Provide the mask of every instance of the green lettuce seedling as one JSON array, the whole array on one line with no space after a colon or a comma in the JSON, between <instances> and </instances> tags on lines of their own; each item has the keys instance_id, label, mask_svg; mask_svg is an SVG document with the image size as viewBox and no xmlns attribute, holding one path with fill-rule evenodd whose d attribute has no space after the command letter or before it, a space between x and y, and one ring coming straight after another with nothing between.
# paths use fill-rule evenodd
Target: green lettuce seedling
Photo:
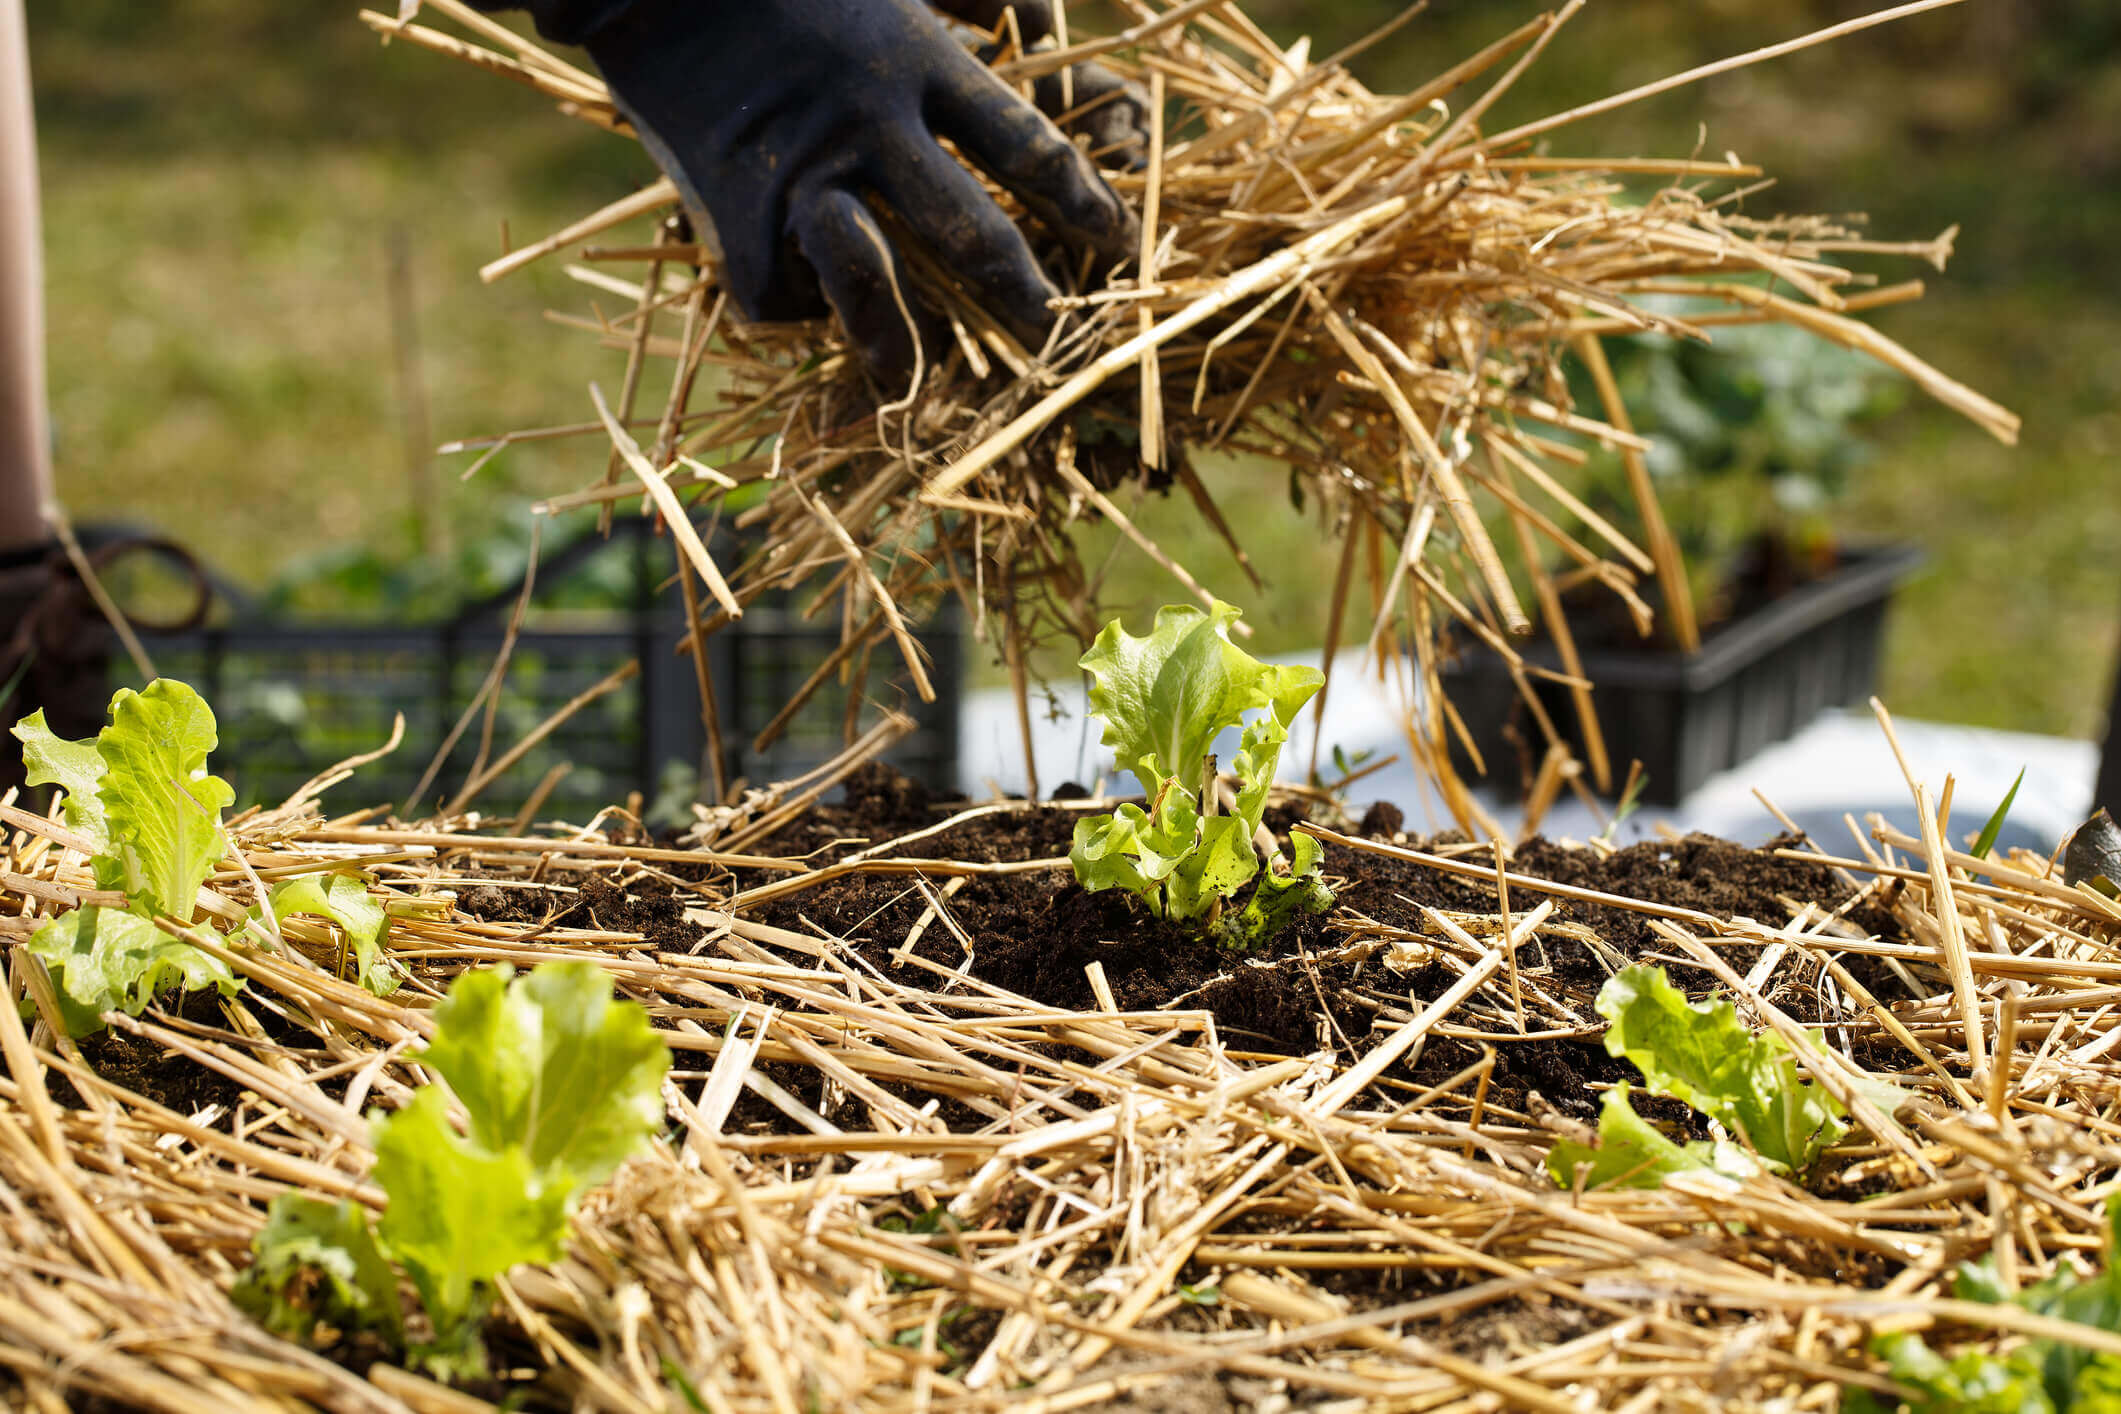
<instances>
[{"instance_id":1,"label":"green lettuce seedling","mask_svg":"<svg viewBox=\"0 0 2121 1414\"><path fill-rule=\"evenodd\" d=\"M1655 1187L1670 1173L1702 1169L1741 1179L1761 1168L1801 1176L1849 1130L1845 1107L1826 1089L1802 1078L1794 1054L1780 1034L1748 1032L1727 1000L1695 1005L1669 983L1664 968L1637 965L1623 970L1602 987L1595 1007L1611 1023L1604 1039L1608 1053L1634 1063L1650 1092L1680 1100L1718 1123L1746 1147L1724 1142L1674 1143L1633 1111L1625 1085L1608 1092L1602 1111L1596 1148L1565 1139L1551 1149L1546 1166L1559 1184L1571 1186L1582 1167L1589 1186L1617 1182L1626 1186ZM1889 1086L1874 1082L1871 1098L1888 1112L1903 1097Z\"/></svg>"},{"instance_id":2,"label":"green lettuce seedling","mask_svg":"<svg viewBox=\"0 0 2121 1414\"><path fill-rule=\"evenodd\" d=\"M93 740L67 741L50 732L41 709L16 725L30 785L52 784L63 789L62 820L91 847L91 866L98 888L123 892L125 908L82 907L43 924L27 946L55 972L66 1027L76 1036L101 1028L101 1014L114 1009L137 1016L167 984L194 990L211 985L233 995L241 982L220 959L157 928L156 916L191 922L199 888L226 849L219 813L233 801L232 788L205 768L217 738L213 714L197 693L181 682L163 679L138 692L121 689L111 702L111 722Z\"/></svg>"},{"instance_id":3,"label":"green lettuce seedling","mask_svg":"<svg viewBox=\"0 0 2121 1414\"><path fill-rule=\"evenodd\" d=\"M77 1037L101 1028L103 1014L114 1009L136 1016L168 985L194 990L213 985L232 995L242 983L220 958L158 928L157 916L191 924L200 888L229 847L219 816L235 797L227 782L207 772L208 757L217 744L217 725L211 709L193 689L178 680L159 679L139 692L120 690L111 702L111 722L95 738L69 742L51 732L41 709L12 728L22 745L28 784L60 787L63 823L86 843L97 887L125 894L125 908L83 907L46 922L28 945L54 972L65 1025ZM373 993L385 995L398 984L383 957L384 914L357 876L300 876L275 886L268 902L276 918L315 913L339 924L354 955L357 976Z\"/></svg>"},{"instance_id":4,"label":"green lettuce seedling","mask_svg":"<svg viewBox=\"0 0 2121 1414\"><path fill-rule=\"evenodd\" d=\"M1148 637L1130 636L1116 621L1106 626L1079 665L1092 675L1089 709L1104 722L1103 741L1141 784L1149 808L1133 804L1077 822L1070 854L1076 879L1090 892L1123 887L1159 917L1202 926L1228 947L1250 947L1278 933L1300 911L1323 912L1332 902L1321 876L1322 849L1316 840L1299 834L1292 842L1293 861L1272 850L1263 876L1255 842L1289 725L1324 682L1318 669L1261 663L1230 642L1229 629L1240 611L1219 601L1211 614L1188 606L1165 606ZM1211 752L1218 733L1241 724L1244 728L1233 769L1239 783L1233 812L1218 813L1210 790L1215 767ZM1225 906L1256 875L1260 884L1242 911L1230 917Z\"/></svg>"},{"instance_id":5,"label":"green lettuce seedling","mask_svg":"<svg viewBox=\"0 0 2121 1414\"><path fill-rule=\"evenodd\" d=\"M555 1261L563 1254L572 1213L584 1191L602 1182L651 1137L662 1120L661 1085L670 1056L639 1004L614 1000L608 979L590 962L548 964L518 981L508 965L460 976L435 1011L436 1033L422 1059L444 1082L423 1088L396 1114L370 1113L376 1156L374 1176L388 1199L381 1221L372 1229L364 1211L296 1194L282 1194L253 1243L255 1262L236 1287L236 1299L269 1329L307 1339L321 1322L341 1330L370 1330L397 1344L405 1325L392 1261L408 1274L433 1327L433 1339L412 1351L418 1362L446 1377L474 1375L484 1370L478 1331L495 1279L520 1263ZM453 1100L469 1121L462 1134L448 1118Z\"/></svg>"},{"instance_id":6,"label":"green lettuce seedling","mask_svg":"<svg viewBox=\"0 0 2121 1414\"><path fill-rule=\"evenodd\" d=\"M2121 1409L2121 1357L2059 1339L2034 1339L2001 1354L1972 1350L1947 1360L1916 1334L1901 1331L1873 1338L1870 1351L1887 1362L1887 1372L1905 1393L1901 1399L1884 1398L1858 1387L1846 1391L1843 1408L1853 1414L1881 1414L1899 1408L1914 1414L2117 1414ZM1955 1274L1954 1295L1962 1300L2014 1305L2037 1314L2110 1333L2121 1333L2121 1264L2117 1264L2117 1246L2121 1246L2121 1199L2108 1200L2105 1268L2089 1278L2064 1265L2052 1277L2012 1294L1998 1278L1993 1256L1962 1265Z\"/></svg>"}]
</instances>

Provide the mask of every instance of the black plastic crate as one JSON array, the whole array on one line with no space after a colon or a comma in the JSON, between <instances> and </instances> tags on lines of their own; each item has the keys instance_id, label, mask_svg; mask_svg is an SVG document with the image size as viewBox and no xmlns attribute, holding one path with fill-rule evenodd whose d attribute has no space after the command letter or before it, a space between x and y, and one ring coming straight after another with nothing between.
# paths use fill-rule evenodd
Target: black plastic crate
<instances>
[{"instance_id":1,"label":"black plastic crate","mask_svg":"<svg viewBox=\"0 0 2121 1414\"><path fill-rule=\"evenodd\" d=\"M504 640L511 595L506 593L439 624L390 626L239 619L227 625L145 639L160 673L192 682L215 709L222 739L214 763L246 803L272 804L333 763L381 746L399 712L406 718L405 740L393 755L371 764L332 797L335 804L403 803L487 676ZM704 764L706 737L691 660L672 651L686 630L674 589L659 586L670 551L624 520L612 544L578 542L544 558L537 598L564 590L568 575L597 553L634 553L642 592L631 610L534 614L513 650L493 733L494 759L576 696L635 658L640 675L577 713L480 794L476 806L491 813L513 813L560 761L572 765L540 814L583 817L638 790L648 802L686 783ZM752 750L754 739L837 646L837 618L806 624L785 604L767 600L707 640L729 778L760 784L801 774L836 755L843 745L849 693L836 674L764 753ZM884 757L900 770L938 789L955 788L962 658L955 614L946 610L921 637L938 700L926 705L898 681L904 670L890 644L878 647L864 697L913 716L917 728ZM481 722L473 720L418 809L432 809L460 789L478 750Z\"/></svg>"},{"instance_id":2,"label":"black plastic crate","mask_svg":"<svg viewBox=\"0 0 2121 1414\"><path fill-rule=\"evenodd\" d=\"M1616 778L1639 758L1647 775L1643 800L1673 807L1712 777L1791 735L1827 708L1860 704L1874 692L1886 610L1892 591L1923 559L1917 548L1895 547L1850 551L1836 571L1712 632L1693 655L1626 650L1585 653L1582 662ZM1500 660L1485 654L1447 674L1446 688L1486 762L1491 783L1516 787L1540 750L1540 735ZM1572 696L1563 685L1533 679L1542 706L1580 758L1584 753ZM1528 664L1559 670L1559 654L1543 641L1520 649Z\"/></svg>"}]
</instances>

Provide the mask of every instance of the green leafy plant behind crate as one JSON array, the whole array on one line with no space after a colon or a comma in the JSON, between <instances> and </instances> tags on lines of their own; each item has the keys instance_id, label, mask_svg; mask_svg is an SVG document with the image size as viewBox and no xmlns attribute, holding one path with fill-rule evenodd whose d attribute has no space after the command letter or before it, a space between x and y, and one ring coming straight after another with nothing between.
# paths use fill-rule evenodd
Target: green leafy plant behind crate
<instances>
[{"instance_id":1,"label":"green leafy plant behind crate","mask_svg":"<svg viewBox=\"0 0 2121 1414\"><path fill-rule=\"evenodd\" d=\"M1229 629L1240 611L1219 601L1211 614L1189 606L1165 606L1147 637L1130 636L1117 621L1107 624L1079 665L1092 676L1088 706L1104 723L1103 741L1141 785L1148 808L1129 803L1077 822L1070 853L1076 879L1090 892L1123 887L1159 917L1204 928L1227 947L1251 947L1275 935L1301 911L1323 912L1332 902L1322 880L1322 850L1316 840L1299 834L1292 842L1293 861L1268 842L1266 871L1262 875L1259 839L1268 794L1291 722L1324 682L1317 668L1261 663L1230 642ZM1234 808L1224 812L1215 797L1214 742L1223 731L1244 727L1232 770L1238 780ZM1259 884L1241 912L1228 913L1229 902L1257 875Z\"/></svg>"},{"instance_id":2,"label":"green leafy plant behind crate","mask_svg":"<svg viewBox=\"0 0 2121 1414\"><path fill-rule=\"evenodd\" d=\"M1650 442L1646 460L1673 533L1684 551L1704 618L1710 622L1743 606L1732 599L1776 594L1830 567L1835 553L1831 513L1872 451L1863 430L1905 402L1906 381L1874 360L1824 343L1795 327L1772 325L1715 329L1708 345L1654 334L1611 342L1613 373L1637 430ZM1615 453L1594 449L1586 500L1624 530L1640 538L1639 512ZM1571 380L1582 406L1596 406L1596 391L1581 377Z\"/></svg>"}]
</instances>

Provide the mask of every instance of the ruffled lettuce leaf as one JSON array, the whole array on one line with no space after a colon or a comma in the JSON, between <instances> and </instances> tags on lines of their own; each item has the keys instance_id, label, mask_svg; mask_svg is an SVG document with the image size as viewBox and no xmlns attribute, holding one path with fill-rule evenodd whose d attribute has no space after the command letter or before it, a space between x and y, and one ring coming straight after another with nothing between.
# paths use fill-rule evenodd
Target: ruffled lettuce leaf
<instances>
[{"instance_id":1,"label":"ruffled lettuce leaf","mask_svg":"<svg viewBox=\"0 0 2121 1414\"><path fill-rule=\"evenodd\" d=\"M2000 1353L1969 1349L1947 1358L1913 1333L1894 1333L1873 1338L1870 1352L1886 1361L1888 1375L1903 1389L1905 1397L1893 1402L1862 1389L1849 1390L1843 1408L1868 1414L1898 1409L1921 1414L2121 1414L2121 1358L2060 1339L2032 1339ZM2121 1331L2121 1275L2115 1264L2117 1212L2121 1202L2109 1200L2105 1267L2088 1278L2065 1265L2048 1279L2012 1294L2001 1282L1991 1257L1962 1265L1955 1274L1954 1293L1959 1299L2017 1306L2036 1313L2107 1332Z\"/></svg>"},{"instance_id":2,"label":"ruffled lettuce leaf","mask_svg":"<svg viewBox=\"0 0 2121 1414\"><path fill-rule=\"evenodd\" d=\"M1104 723L1103 743L1112 749L1120 766L1135 773L1150 801L1156 799L1165 779L1175 776L1190 789L1197 789L1204 759L1221 731L1240 724L1249 710L1268 707L1284 728L1324 682L1317 668L1260 663L1229 640L1229 627L1241 614L1235 607L1217 601L1211 613L1189 606L1164 606L1147 637L1131 636L1118 621L1108 623L1078 665L1092 675L1088 706Z\"/></svg>"},{"instance_id":3,"label":"ruffled lettuce leaf","mask_svg":"<svg viewBox=\"0 0 2121 1414\"><path fill-rule=\"evenodd\" d=\"M1153 818L1139 806L1127 802L1110 814L1082 817L1075 825L1071 846L1071 861L1077 881L1090 893L1118 887L1136 896L1158 916L1165 916L1163 885L1195 845L1196 814L1190 797L1172 789L1184 798L1170 803Z\"/></svg>"},{"instance_id":4,"label":"ruffled lettuce leaf","mask_svg":"<svg viewBox=\"0 0 2121 1414\"><path fill-rule=\"evenodd\" d=\"M439 1073L467 1112L472 1139L489 1150L520 1149L540 1175L565 1175L578 1188L600 1183L661 1126L664 1110L660 1087L670 1056L640 1005L614 999L609 979L590 962L547 964L509 986L514 970L506 965L464 975L435 1010L437 1033L422 1059Z\"/></svg>"},{"instance_id":5,"label":"ruffled lettuce leaf","mask_svg":"<svg viewBox=\"0 0 2121 1414\"><path fill-rule=\"evenodd\" d=\"M1323 847L1315 837L1301 833L1292 835L1293 862L1285 866L1277 856L1259 876L1259 884L1242 912L1219 925L1219 937L1226 947L1249 948L1270 940L1304 913L1321 914L1332 908L1333 896L1323 880Z\"/></svg>"},{"instance_id":6,"label":"ruffled lettuce leaf","mask_svg":"<svg viewBox=\"0 0 2121 1414\"><path fill-rule=\"evenodd\" d=\"M1572 1187L1580 1180L1587 1189L1613 1185L1638 1188L1658 1188L1669 1175L1687 1172L1708 1172L1740 1182L1760 1170L1758 1165L1737 1145L1708 1141L1675 1142L1633 1109L1629 1086L1621 1084L1606 1092L1594 1147L1567 1138L1557 1142L1550 1151L1545 1165L1559 1186Z\"/></svg>"},{"instance_id":7,"label":"ruffled lettuce leaf","mask_svg":"<svg viewBox=\"0 0 2121 1414\"><path fill-rule=\"evenodd\" d=\"M189 991L216 985L224 995L233 995L243 983L219 957L162 931L151 919L110 908L84 907L45 922L28 942L29 951L43 960L54 973L65 1023L71 1035L84 1036L102 1027L102 1014L114 1010L138 1016L164 987L174 985Z\"/></svg>"},{"instance_id":8,"label":"ruffled lettuce leaf","mask_svg":"<svg viewBox=\"0 0 2121 1414\"><path fill-rule=\"evenodd\" d=\"M1775 1033L1755 1035L1740 1023L1728 1000L1693 1005L1669 981L1662 967L1632 966L1610 979L1600 991L1596 1009L1611 1022L1604 1041L1610 1055L1626 1058L1640 1070L1650 1091L1680 1100L1723 1125L1779 1171L1800 1174L1808 1170L1822 1152L1848 1132L1845 1106L1823 1087L1803 1078L1788 1044Z\"/></svg>"},{"instance_id":9,"label":"ruffled lettuce leaf","mask_svg":"<svg viewBox=\"0 0 2121 1414\"><path fill-rule=\"evenodd\" d=\"M1260 869L1249 831L1238 816L1222 815L1200 820L1195 846L1181 857L1166 884L1165 893L1170 917L1186 920L1203 918L1243 887Z\"/></svg>"},{"instance_id":10,"label":"ruffled lettuce leaf","mask_svg":"<svg viewBox=\"0 0 2121 1414\"><path fill-rule=\"evenodd\" d=\"M62 789L62 820L91 844L93 854L108 854L108 829L98 792L106 765L95 740L68 741L55 735L49 728L42 708L15 724L11 733L21 742L27 785L55 785Z\"/></svg>"},{"instance_id":11,"label":"ruffled lettuce leaf","mask_svg":"<svg viewBox=\"0 0 2121 1414\"><path fill-rule=\"evenodd\" d=\"M1992 1257L1961 1265L1955 1276L1955 1296L1998 1305L2007 1302L2038 1314L2109 1332L2121 1332L2121 1265L2116 1265L2117 1243L2121 1243L2121 1196L2108 1201L2104 1267L2087 1278L2065 1264L2047 1279L2011 1295L1998 1277ZM2034 1372L2046 1397L2057 1410L2121 1409L2121 1404L2101 1404L2121 1394L2121 1359L2058 1340L2036 1340L2016 1348L2009 1357L2014 1366Z\"/></svg>"},{"instance_id":12,"label":"ruffled lettuce leaf","mask_svg":"<svg viewBox=\"0 0 2121 1414\"><path fill-rule=\"evenodd\" d=\"M111 869L99 860L98 880L126 892L135 911L157 910L187 922L193 915L197 891L224 852L226 843L219 815L235 798L229 783L206 772L206 761L217 742L215 716L196 692L181 682L160 678L140 693L122 689L111 702L112 723L99 734L95 746L105 765L98 792L108 822Z\"/></svg>"},{"instance_id":13,"label":"ruffled lettuce leaf","mask_svg":"<svg viewBox=\"0 0 2121 1414\"><path fill-rule=\"evenodd\" d=\"M1910 1414L2057 1414L2057 1407L2047 1395L2037 1372L2018 1359L1969 1350L1948 1360L1930 1348L1919 1335L1903 1332L1876 1337L1871 1344L1872 1352L1886 1361L1888 1375L1907 1392L1904 1399L1883 1398L1865 1387L1847 1390L1842 1408L1850 1414L1884 1414L1903 1409Z\"/></svg>"},{"instance_id":14,"label":"ruffled lettuce leaf","mask_svg":"<svg viewBox=\"0 0 2121 1414\"><path fill-rule=\"evenodd\" d=\"M1280 755L1288 739L1290 722L1316 689L1316 682L1299 696L1284 695L1270 704L1271 710L1259 714L1246 724L1232 769L1240 784L1236 804L1236 815L1244 820L1248 837L1260 827L1270 791L1277 774Z\"/></svg>"},{"instance_id":15,"label":"ruffled lettuce leaf","mask_svg":"<svg viewBox=\"0 0 2121 1414\"><path fill-rule=\"evenodd\" d=\"M340 927L354 956L357 981L376 996L390 995L401 981L386 962L381 944L388 920L383 907L370 896L362 879L350 874L301 875L275 885L269 900L275 919L283 921L292 916L308 914L324 917Z\"/></svg>"},{"instance_id":16,"label":"ruffled lettuce leaf","mask_svg":"<svg viewBox=\"0 0 2121 1414\"><path fill-rule=\"evenodd\" d=\"M391 1255L406 1266L441 1339L483 1312L486 1285L520 1263L555 1261L564 1250L573 1185L567 1174L540 1175L523 1147L512 1145L493 1150L457 1133L447 1120L448 1092L430 1085L396 1113L374 1119L375 1178L390 1198L378 1230Z\"/></svg>"},{"instance_id":17,"label":"ruffled lettuce leaf","mask_svg":"<svg viewBox=\"0 0 2121 1414\"><path fill-rule=\"evenodd\" d=\"M1192 794L1174 781L1168 781L1153 815L1128 802L1111 814L1085 817L1076 823L1070 856L1079 884L1092 893L1119 886L1136 895L1155 915L1181 921L1198 920L1242 887L1260 868L1249 834L1240 816L1201 817Z\"/></svg>"}]
</instances>

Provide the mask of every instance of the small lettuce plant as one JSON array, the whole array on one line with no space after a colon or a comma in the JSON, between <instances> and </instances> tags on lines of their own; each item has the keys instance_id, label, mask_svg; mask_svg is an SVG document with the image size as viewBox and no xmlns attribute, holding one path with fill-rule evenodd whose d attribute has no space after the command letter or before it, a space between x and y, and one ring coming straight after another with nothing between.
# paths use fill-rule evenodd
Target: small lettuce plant
<instances>
[{"instance_id":1,"label":"small lettuce plant","mask_svg":"<svg viewBox=\"0 0 2121 1414\"><path fill-rule=\"evenodd\" d=\"M1911 1414L2114 1414L2121 1409L2121 1357L2053 1335L2030 1340L1997 1354L1976 1347L1948 1357L1912 1331L1879 1334L1869 1342L1871 1353L1887 1361L1886 1372L1901 1389L1897 1397L1882 1397L1864 1388L1845 1389L1842 1408L1850 1414L1885 1414L1896 1409ZM1954 1275L1953 1296L1963 1301L2015 1306L2060 1323L2071 1323L2111 1334L2121 1331L2121 1195L2107 1199L2104 1268L2091 1276L2065 1258L2045 1280L2014 1290L1999 1274L1994 1253L1961 1265Z\"/></svg>"},{"instance_id":2,"label":"small lettuce plant","mask_svg":"<svg viewBox=\"0 0 2121 1414\"><path fill-rule=\"evenodd\" d=\"M216 955L164 930L157 920L193 927L201 890L231 847L220 818L235 796L227 781L208 772L208 757L218 744L215 715L197 692L180 681L159 678L140 691L120 690L110 702L110 723L94 737L71 742L54 734L39 710L11 728L21 747L29 785L58 787L64 823L85 849L97 889L124 895L123 907L88 905L45 921L26 946L54 975L63 1023L75 1037L98 1031L111 1011L138 1016L164 989L240 991L243 981ZM358 876L300 875L275 885L265 904L281 922L296 914L313 914L339 924L351 949L360 982L379 996L398 985L382 944L388 920Z\"/></svg>"},{"instance_id":3,"label":"small lettuce plant","mask_svg":"<svg viewBox=\"0 0 2121 1414\"><path fill-rule=\"evenodd\" d=\"M487 1374L481 1327L498 1278L520 1263L555 1262L563 1256L580 1198L651 1141L664 1115L660 1089L671 1058L643 1006L614 997L610 980L591 962L551 962L520 978L508 964L461 975L434 1010L435 1035L419 1059L439 1077L393 1114L370 1111L375 1180L388 1199L379 1223L349 1201L330 1202L291 1191L277 1196L253 1245L254 1262L233 1290L237 1304L276 1333L307 1342L323 1327L342 1333L368 1331L445 1380ZM409 1277L432 1329L431 1339L410 1339L398 1281L399 1268ZM450 1116L459 1108L466 1122L461 1130Z\"/></svg>"},{"instance_id":4,"label":"small lettuce plant","mask_svg":"<svg viewBox=\"0 0 2121 1414\"><path fill-rule=\"evenodd\" d=\"M1709 1170L1739 1181L1764 1169L1800 1180L1812 1171L1825 1151L1849 1132L1848 1111L1831 1092L1804 1077L1789 1043L1774 1031L1756 1035L1745 1028L1730 1001L1689 1002L1660 966L1634 965L1609 978L1598 995L1595 1009L1611 1023L1603 1041L1609 1054L1633 1063L1651 1094L1678 1099L1722 1127L1730 1140L1675 1142L1634 1111L1624 1082L1606 1093L1595 1147L1567 1139L1556 1143L1546 1165L1557 1183L1568 1187L1581 1177L1586 1186L1657 1187L1672 1173ZM1896 1088L1864 1076L1860 1083L1870 1101L1889 1113L1906 1099Z\"/></svg>"},{"instance_id":5,"label":"small lettuce plant","mask_svg":"<svg viewBox=\"0 0 2121 1414\"><path fill-rule=\"evenodd\" d=\"M1317 668L1261 663L1230 642L1229 629L1240 611L1219 601L1210 613L1188 606L1165 606L1148 637L1131 636L1116 622L1107 624L1079 665L1090 674L1089 708L1104 724L1103 741L1141 784L1148 808L1130 803L1077 822L1070 856L1076 879L1088 892L1123 887L1159 917L1198 927L1229 948L1252 948L1277 934L1301 911L1324 912L1333 901L1321 878L1321 846L1309 836L1295 836L1290 860L1269 844L1264 873L1256 839L1289 725L1324 682ZM1224 813L1216 800L1214 744L1220 732L1242 725L1244 731L1232 768L1238 782L1234 809ZM1232 899L1257 876L1258 886L1241 910L1232 911Z\"/></svg>"}]
</instances>

